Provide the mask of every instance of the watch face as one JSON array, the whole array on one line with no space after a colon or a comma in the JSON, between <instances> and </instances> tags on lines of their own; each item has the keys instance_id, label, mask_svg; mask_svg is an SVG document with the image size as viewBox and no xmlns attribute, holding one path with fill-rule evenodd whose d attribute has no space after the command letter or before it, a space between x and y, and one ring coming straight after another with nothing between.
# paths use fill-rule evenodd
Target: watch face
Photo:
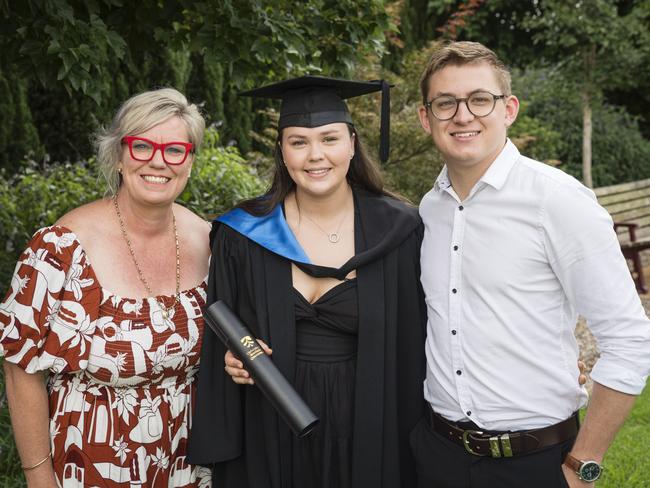
<instances>
[{"instance_id":1,"label":"watch face","mask_svg":"<svg viewBox=\"0 0 650 488\"><path fill-rule=\"evenodd\" d=\"M600 476L602 472L602 469L600 465L594 461L586 461L581 467L579 474L581 479L587 482L592 482L597 480Z\"/></svg>"}]
</instances>

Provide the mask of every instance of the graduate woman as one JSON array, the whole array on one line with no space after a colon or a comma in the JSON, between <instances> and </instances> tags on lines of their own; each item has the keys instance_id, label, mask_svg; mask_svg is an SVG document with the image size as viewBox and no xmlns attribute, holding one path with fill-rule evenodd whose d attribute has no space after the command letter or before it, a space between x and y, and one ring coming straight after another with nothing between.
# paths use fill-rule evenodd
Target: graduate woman
<instances>
[{"instance_id":1,"label":"graduate woman","mask_svg":"<svg viewBox=\"0 0 650 488\"><path fill-rule=\"evenodd\" d=\"M260 340L272 347L272 359L321 420L309 436L297 439L241 368L241 363L228 352L224 371L225 346L206 328L200 368L197 405L189 446L190 462L213 466L214 487L285 488L411 487L416 484L407 435L422 416L425 312L419 282L419 255L422 227L417 210L384 191L379 173L364 153L344 99L382 90L382 157L387 157L388 85L384 82L356 82L308 76L268 86L243 95L282 99L275 171L271 188L265 195L244 203L215 221L211 235L212 255L207 303L224 300Z\"/></svg>"}]
</instances>

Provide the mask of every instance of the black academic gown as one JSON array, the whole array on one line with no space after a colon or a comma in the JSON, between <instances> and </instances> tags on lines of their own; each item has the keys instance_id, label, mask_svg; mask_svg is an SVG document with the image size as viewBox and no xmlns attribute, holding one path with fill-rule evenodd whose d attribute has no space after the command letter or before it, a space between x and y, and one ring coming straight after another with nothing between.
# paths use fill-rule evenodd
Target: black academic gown
<instances>
[{"instance_id":1,"label":"black academic gown","mask_svg":"<svg viewBox=\"0 0 650 488\"><path fill-rule=\"evenodd\" d=\"M355 188L355 256L340 269L300 264L301 269L315 276L334 276L342 279L353 269L357 270L359 320L353 437L352 486L363 488L410 488L416 486L416 475L407 436L423 414L424 346L426 322L426 311L419 279L420 270L419 259L423 228L416 209L394 199ZM292 460L290 430L255 386L236 385L224 371L225 347L207 326L203 341L196 405L189 442L190 463L212 466L214 488L304 488L291 486ZM295 360L295 327L291 261L261 246L226 225L216 222L211 233L212 256L207 299L208 305L219 299L224 300L253 332L273 348L272 360L291 382L294 378Z\"/></svg>"}]
</instances>

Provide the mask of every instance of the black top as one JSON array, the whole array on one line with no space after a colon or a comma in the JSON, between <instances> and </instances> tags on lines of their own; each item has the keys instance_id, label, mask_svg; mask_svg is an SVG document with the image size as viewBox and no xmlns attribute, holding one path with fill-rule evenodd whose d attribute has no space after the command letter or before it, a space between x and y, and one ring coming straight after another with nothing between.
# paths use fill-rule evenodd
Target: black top
<instances>
[{"instance_id":1,"label":"black top","mask_svg":"<svg viewBox=\"0 0 650 488\"><path fill-rule=\"evenodd\" d=\"M356 357L358 326L358 302L356 294L356 278L339 283L329 290L317 300L311 304L295 287L296 355L298 360L321 362L333 362L347 360Z\"/></svg>"},{"instance_id":2,"label":"black top","mask_svg":"<svg viewBox=\"0 0 650 488\"><path fill-rule=\"evenodd\" d=\"M292 461L292 486L303 488L353 488L352 481L355 379L358 325L358 306L356 278L339 283L312 304L294 288L296 329L296 370L294 384L296 390L320 420L309 434L301 438L293 438Z\"/></svg>"},{"instance_id":3,"label":"black top","mask_svg":"<svg viewBox=\"0 0 650 488\"><path fill-rule=\"evenodd\" d=\"M358 333L354 408L352 486L394 488L416 486L416 474L408 443L408 434L422 416L425 363L424 348L426 313L419 277L419 254L423 228L416 209L390 198L355 189L355 256L340 269L301 264L300 268L315 276L345 276L353 269L357 269ZM221 488L291 488L291 433L256 387L235 384L224 371L225 348L210 330L206 329L203 343L196 404L187 457L194 464L213 465L213 484ZM291 382L294 378L296 361L295 303L290 261L264 248L223 224L215 223L211 236L212 254L207 304L223 299L251 330L273 348L273 361Z\"/></svg>"}]
</instances>

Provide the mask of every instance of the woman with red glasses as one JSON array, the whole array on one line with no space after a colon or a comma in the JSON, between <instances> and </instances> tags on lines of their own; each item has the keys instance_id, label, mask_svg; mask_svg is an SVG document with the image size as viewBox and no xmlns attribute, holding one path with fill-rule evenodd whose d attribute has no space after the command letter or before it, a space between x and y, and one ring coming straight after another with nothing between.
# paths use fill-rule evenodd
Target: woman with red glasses
<instances>
[{"instance_id":1,"label":"woman with red glasses","mask_svg":"<svg viewBox=\"0 0 650 488\"><path fill-rule=\"evenodd\" d=\"M159 486L189 487L210 486L210 471L188 465L185 456L203 328L201 308L204 304L209 254L208 238L209 228L206 222L174 201L184 189L204 133L204 121L197 108L175 89L163 89L135 95L120 108L110 127L97 136L98 160L108 185L107 196L64 215L55 225L38 230L19 260L7 297L0 305L0 356L4 356L7 391L16 442L29 486L101 486L106 487Z\"/></svg>"}]
</instances>

